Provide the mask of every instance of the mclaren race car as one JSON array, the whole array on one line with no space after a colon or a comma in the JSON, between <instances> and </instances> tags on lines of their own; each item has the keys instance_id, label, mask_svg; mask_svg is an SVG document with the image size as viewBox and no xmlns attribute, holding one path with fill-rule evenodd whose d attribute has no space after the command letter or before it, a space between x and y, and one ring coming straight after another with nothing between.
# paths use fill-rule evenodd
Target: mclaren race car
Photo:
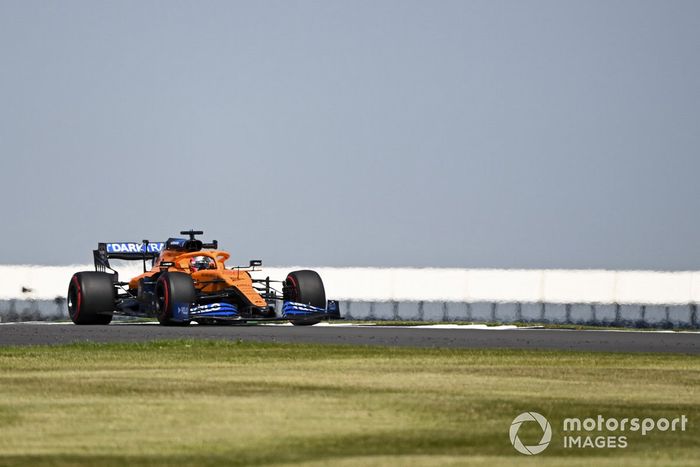
<instances>
[{"instance_id":1,"label":"mclaren race car","mask_svg":"<svg viewBox=\"0 0 700 467\"><path fill-rule=\"evenodd\" d=\"M189 238L171 238L164 242L144 242L99 243L94 253L95 271L76 272L70 280L67 300L70 318L76 324L110 324L114 314L157 318L162 325L187 325L192 321L202 324L227 324L266 321L289 321L295 325L313 325L325 319L340 319L338 301L326 301L324 285L319 275L313 270L300 270L289 273L284 281L266 279L253 279L250 273L263 264L258 260L251 260L248 266L227 268L225 262L231 255L218 249L218 242L205 243L196 238L202 231L188 230L179 233ZM110 265L110 259L143 261L143 273L126 282L120 281L118 274Z\"/></svg>"}]
</instances>

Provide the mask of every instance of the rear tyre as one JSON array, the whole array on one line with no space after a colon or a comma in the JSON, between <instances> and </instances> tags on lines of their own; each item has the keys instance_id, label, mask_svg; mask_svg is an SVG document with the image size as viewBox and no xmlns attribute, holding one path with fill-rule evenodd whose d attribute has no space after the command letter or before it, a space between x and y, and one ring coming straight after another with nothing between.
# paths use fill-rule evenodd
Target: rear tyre
<instances>
[{"instance_id":1,"label":"rear tyre","mask_svg":"<svg viewBox=\"0 0 700 467\"><path fill-rule=\"evenodd\" d=\"M74 274L69 284L67 300L69 315L74 324L83 325L106 325L111 322L115 308L116 292L112 275L104 272L88 271Z\"/></svg>"},{"instance_id":2,"label":"rear tyre","mask_svg":"<svg viewBox=\"0 0 700 467\"><path fill-rule=\"evenodd\" d=\"M317 272L310 270L302 270L289 273L285 281L284 288L284 300L305 304L324 309L326 308L326 300L325 289L321 278ZM293 325L300 326L305 326L318 324L321 320L317 318L298 319L290 320Z\"/></svg>"},{"instance_id":3,"label":"rear tyre","mask_svg":"<svg viewBox=\"0 0 700 467\"><path fill-rule=\"evenodd\" d=\"M178 313L183 311L182 307L187 307L187 316L189 316L189 311L191 304L196 300L196 293L193 282L190 276L184 273L178 272L166 272L160 276L156 284L156 295L158 308L157 313L157 318L161 325L178 326L185 326L190 324L190 320L181 318Z\"/></svg>"}]
</instances>

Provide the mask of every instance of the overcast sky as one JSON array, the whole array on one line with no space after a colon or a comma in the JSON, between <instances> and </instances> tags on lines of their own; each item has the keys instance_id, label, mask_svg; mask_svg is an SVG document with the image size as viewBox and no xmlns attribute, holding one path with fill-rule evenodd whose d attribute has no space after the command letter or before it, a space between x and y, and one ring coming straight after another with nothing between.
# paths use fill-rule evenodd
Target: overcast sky
<instances>
[{"instance_id":1,"label":"overcast sky","mask_svg":"<svg viewBox=\"0 0 700 467\"><path fill-rule=\"evenodd\" d=\"M185 228L202 228L239 262L258 257L270 265L486 267L700 270L700 1L288 1L0 1L0 263L67 264L89 262L97 241L162 240Z\"/></svg>"}]
</instances>

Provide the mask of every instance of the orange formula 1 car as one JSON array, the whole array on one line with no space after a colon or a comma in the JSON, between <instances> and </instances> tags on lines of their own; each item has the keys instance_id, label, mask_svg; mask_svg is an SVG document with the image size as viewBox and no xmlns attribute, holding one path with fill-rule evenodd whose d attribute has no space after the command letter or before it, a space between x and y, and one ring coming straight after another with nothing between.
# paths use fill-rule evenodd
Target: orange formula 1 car
<instances>
[{"instance_id":1,"label":"orange formula 1 car","mask_svg":"<svg viewBox=\"0 0 700 467\"><path fill-rule=\"evenodd\" d=\"M69 315L75 324L109 324L114 314L155 317L164 325L186 325L193 321L202 324L226 324L256 321L289 321L296 325L313 325L324 319L340 319L338 301L326 301L324 285L316 271L304 270L291 272L283 282L267 279L253 279L250 273L263 262L253 259L247 267L226 268L225 262L231 255L218 249L218 242L204 243L195 237L204 233L192 230L180 232L190 238L171 238L163 243L144 241L140 243L100 243L94 253L95 271L76 272L69 281L68 298ZM110 267L109 259L143 261L144 273L126 282L119 282L118 273ZM152 267L146 270L149 259Z\"/></svg>"}]
</instances>

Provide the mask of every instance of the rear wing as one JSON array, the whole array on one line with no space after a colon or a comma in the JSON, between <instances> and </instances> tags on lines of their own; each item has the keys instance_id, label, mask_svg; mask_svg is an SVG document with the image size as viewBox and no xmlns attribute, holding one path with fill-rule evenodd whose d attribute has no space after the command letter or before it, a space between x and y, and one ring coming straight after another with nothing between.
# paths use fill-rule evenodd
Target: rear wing
<instances>
[{"instance_id":1,"label":"rear wing","mask_svg":"<svg viewBox=\"0 0 700 467\"><path fill-rule=\"evenodd\" d=\"M144 261L144 268L147 260L155 260L165 247L165 242L150 242L145 240L141 243L130 242L98 243L97 249L93 250L95 270L104 272L108 269L113 271L109 263L110 258L129 261L140 260Z\"/></svg>"}]
</instances>

